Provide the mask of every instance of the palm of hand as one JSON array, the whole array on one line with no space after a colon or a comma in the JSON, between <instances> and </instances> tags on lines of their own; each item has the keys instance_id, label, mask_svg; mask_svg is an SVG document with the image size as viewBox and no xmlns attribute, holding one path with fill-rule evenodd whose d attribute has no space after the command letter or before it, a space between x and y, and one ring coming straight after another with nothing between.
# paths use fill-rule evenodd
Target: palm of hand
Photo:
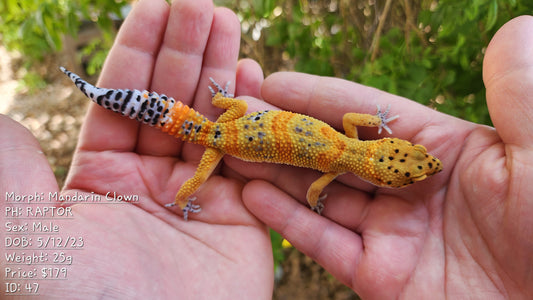
<instances>
[{"instance_id":1,"label":"palm of hand","mask_svg":"<svg viewBox=\"0 0 533 300\"><path fill-rule=\"evenodd\" d=\"M281 170L273 165L258 176L267 181L253 181L245 186L243 194L246 206L265 223L286 237L291 243L318 262L364 298L389 298L414 295L420 298L431 298L437 295L500 295L504 297L531 297L531 274L533 239L533 205L529 199L533 192L530 183L533 178L530 141L533 137L526 121L531 118L530 97L533 81L527 79L531 71L530 65L531 39L526 32L533 22L529 16L509 23L497 34L487 52L484 73L489 109L497 130L442 115L412 104L399 113L403 120L417 120L416 124L396 122L392 125L396 136L424 145L443 162L444 172L428 180L400 190L372 188L350 177L339 177L340 183L332 183L325 191L328 195L324 215L333 222L313 215L293 200L304 199L303 192L316 176L294 169ZM285 109L301 111L338 126L338 116L344 114L348 102L351 110L368 112L374 103L368 103L367 98L387 103L407 105L396 97L375 90L338 80L300 74L281 74L272 75L264 81L262 96L268 101ZM230 165L238 169L240 163L231 161ZM275 204L268 199L277 199ZM253 177L248 171L245 175Z\"/></svg>"},{"instance_id":2,"label":"palm of hand","mask_svg":"<svg viewBox=\"0 0 533 300\"><path fill-rule=\"evenodd\" d=\"M139 196L138 204L72 204L73 220L54 220L61 230L61 236L79 237L83 248L68 268L68 285L42 284L40 291L41 296L73 295L87 297L169 298L180 297L189 298L201 295L260 298L271 295L273 269L269 236L266 228L244 208L241 199L242 183L216 175L197 196L210 200L201 201L204 208L198 222L185 222L173 211L161 206L173 199L180 183L193 174L202 149L193 145L181 145L176 139L113 114L92 105L81 133L79 144L62 194L93 198L99 194L106 203L105 194ZM156 90L171 95L179 95L181 100L210 116L218 112L209 104L208 76L235 79L239 39L239 27L235 15L224 9L213 9L212 1L177 2L169 8L165 1L141 1L130 14L109 57L99 85ZM58 189L45 157L37 154L38 145L29 133L8 120L1 119L2 125L6 124L5 141L32 150L5 160L17 166L17 179L2 188L23 194L42 190L45 194ZM240 85L258 91L257 84L250 81L262 75L256 65L244 62L237 70L246 80L237 80ZM194 26L196 34L191 37L184 28Z\"/></svg>"}]
</instances>

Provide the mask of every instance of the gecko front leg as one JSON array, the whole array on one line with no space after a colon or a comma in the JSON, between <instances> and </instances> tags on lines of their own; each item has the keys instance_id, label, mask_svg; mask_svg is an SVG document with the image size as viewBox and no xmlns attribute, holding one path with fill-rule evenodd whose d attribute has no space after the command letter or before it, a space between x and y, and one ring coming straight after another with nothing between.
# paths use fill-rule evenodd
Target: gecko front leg
<instances>
[{"instance_id":1,"label":"gecko front leg","mask_svg":"<svg viewBox=\"0 0 533 300\"><path fill-rule=\"evenodd\" d=\"M324 174L318 179L312 183L307 192L307 196L306 196L308 203L313 211L318 212L316 213L321 214L324 206L322 202L328 195L320 195L325 187L338 176L344 172L330 172Z\"/></svg>"}]
</instances>

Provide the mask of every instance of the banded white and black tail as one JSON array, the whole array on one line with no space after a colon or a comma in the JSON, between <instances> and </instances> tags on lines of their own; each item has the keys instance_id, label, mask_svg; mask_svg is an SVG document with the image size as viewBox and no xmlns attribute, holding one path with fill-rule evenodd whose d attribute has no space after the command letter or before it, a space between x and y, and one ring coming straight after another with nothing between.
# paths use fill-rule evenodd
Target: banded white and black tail
<instances>
[{"instance_id":1,"label":"banded white and black tail","mask_svg":"<svg viewBox=\"0 0 533 300\"><path fill-rule=\"evenodd\" d=\"M199 138L213 123L208 120L202 115L181 102L174 99L163 94L160 95L154 92L125 89L111 89L96 87L63 67L59 67L61 71L66 74L83 93L94 102L107 109L149 125L160 128L162 131L174 136L194 143L205 144L205 139L199 140Z\"/></svg>"},{"instance_id":2,"label":"banded white and black tail","mask_svg":"<svg viewBox=\"0 0 533 300\"><path fill-rule=\"evenodd\" d=\"M159 122L162 127L167 120L165 117L175 104L176 102L172 97L168 97L164 94L160 95L154 92L125 89L111 89L96 87L92 85L75 74L60 66L61 71L66 74L85 95L100 106L128 117L132 119L136 119L140 122L154 126Z\"/></svg>"}]
</instances>

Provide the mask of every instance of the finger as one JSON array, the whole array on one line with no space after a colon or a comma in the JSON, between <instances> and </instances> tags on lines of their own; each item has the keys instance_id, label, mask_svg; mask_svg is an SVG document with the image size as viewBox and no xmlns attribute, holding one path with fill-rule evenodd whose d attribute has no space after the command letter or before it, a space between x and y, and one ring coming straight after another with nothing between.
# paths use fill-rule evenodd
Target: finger
<instances>
[{"instance_id":1,"label":"finger","mask_svg":"<svg viewBox=\"0 0 533 300\"><path fill-rule=\"evenodd\" d=\"M223 87L230 81L228 92L233 93L235 86L235 75L240 43L240 25L236 16L231 10L224 8L216 8L214 12L213 22L204 54L200 78L197 85L197 91L193 105L194 109L213 121L224 111L212 105L211 102L212 95L208 88L211 84L210 77ZM182 158L186 161L198 161L201 153L197 145L189 144L185 144L183 150Z\"/></svg>"},{"instance_id":2,"label":"finger","mask_svg":"<svg viewBox=\"0 0 533 300\"><path fill-rule=\"evenodd\" d=\"M173 1L169 13L168 21L165 25L164 36L157 54L152 82L149 89L160 94L165 94L191 107L196 91L203 62L203 58L213 18L213 5L211 0L193 1L181 1ZM139 134L139 142L136 151L141 154L164 156L174 156L180 152L181 141L166 134L148 126L141 126Z\"/></svg>"},{"instance_id":3,"label":"finger","mask_svg":"<svg viewBox=\"0 0 533 300\"><path fill-rule=\"evenodd\" d=\"M447 125L455 126L457 122L451 123L451 118L410 100L369 87L341 79L290 72L280 72L273 74L266 78L262 88L262 95L265 100L284 109L293 111L316 117L340 130L342 126L342 115L349 112L376 114L376 104L383 108L390 104L391 106L390 116L399 115L399 119L393 121L390 125L393 131L393 135L407 139L411 139L425 128L435 127ZM364 138L369 136L377 137L377 129L360 128L360 135Z\"/></svg>"},{"instance_id":4,"label":"finger","mask_svg":"<svg viewBox=\"0 0 533 300\"><path fill-rule=\"evenodd\" d=\"M327 196L323 199L324 209L321 215L349 229L356 231L360 225L362 221L363 212L371 201L376 189L376 187L359 179L352 174L345 174L325 187L321 195ZM268 182L285 193L292 198L300 202L301 206L311 210L305 196L310 185L322 175L316 171L301 168L275 164L264 164L258 163L254 165L253 164L229 157L225 159L226 165L233 170L236 170L240 176L244 176L244 180L259 179ZM355 189L351 186L358 186Z\"/></svg>"},{"instance_id":5,"label":"finger","mask_svg":"<svg viewBox=\"0 0 533 300\"><path fill-rule=\"evenodd\" d=\"M307 189L312 182L320 176L319 172L307 169L279 164L266 163L253 163L244 161L236 158L229 157L225 159L225 163L231 168L238 171L238 173L248 179L259 179L267 181L279 188L292 197L300 201L305 207L306 203L306 193Z\"/></svg>"},{"instance_id":6,"label":"finger","mask_svg":"<svg viewBox=\"0 0 533 300\"><path fill-rule=\"evenodd\" d=\"M194 108L201 112L211 120L215 120L224 110L214 107L211 103L211 93L208 88L211 84L210 77L223 87L230 81L228 92L234 93L235 87L236 70L240 44L240 24L235 14L230 9L219 7L215 11L212 28L204 55L204 63L202 67L202 72L194 105Z\"/></svg>"},{"instance_id":7,"label":"finger","mask_svg":"<svg viewBox=\"0 0 533 300\"><path fill-rule=\"evenodd\" d=\"M164 31L168 13L168 5L162 0L141 0L134 7L126 19L108 56L101 75L98 85L104 87L112 88L147 89L150 83L155 59ZM135 148L137 141L138 122L130 120L96 105L92 103L80 135L79 148L86 150L107 150L130 151Z\"/></svg>"},{"instance_id":8,"label":"finger","mask_svg":"<svg viewBox=\"0 0 533 300\"><path fill-rule=\"evenodd\" d=\"M172 2L170 14L166 27L164 39L161 45L157 59L151 89L159 93L163 93L173 97L187 105L191 105L196 92L203 62L203 59L213 20L213 4L211 0L188 1L179 0Z\"/></svg>"},{"instance_id":9,"label":"finger","mask_svg":"<svg viewBox=\"0 0 533 300\"><path fill-rule=\"evenodd\" d=\"M261 67L255 60L249 59L243 59L238 62L237 66L236 81L236 88L235 95L238 96L244 95L254 97L260 100L261 96L261 86L264 80L263 72Z\"/></svg>"},{"instance_id":10,"label":"finger","mask_svg":"<svg viewBox=\"0 0 533 300\"><path fill-rule=\"evenodd\" d=\"M523 16L512 20L503 26L496 34L487 49L483 67L483 76L487 91L487 102L493 123L503 141L507 144L517 145L531 149L533 134L533 126L531 121L533 116L533 16Z\"/></svg>"},{"instance_id":11,"label":"finger","mask_svg":"<svg viewBox=\"0 0 533 300\"><path fill-rule=\"evenodd\" d=\"M238 172L242 176L248 179L259 179L267 181L307 206L306 193L311 184L320 177L322 173L312 169L283 165L285 164L261 163L252 163L228 156L224 160L227 166ZM326 207L330 206L330 204L337 203L337 200L332 200L338 197L343 197L345 194L353 196L362 197L366 200L371 199L367 197L376 191L376 186L362 180L350 173L339 176L339 177L325 188L323 194L328 194Z\"/></svg>"},{"instance_id":12,"label":"finger","mask_svg":"<svg viewBox=\"0 0 533 300\"><path fill-rule=\"evenodd\" d=\"M243 191L243 200L247 208L264 223L287 239L291 244L327 269L335 277L348 286L352 286L351 278L356 266L357 260L362 254L362 241L360 236L318 215L307 208L297 203L290 197L265 181L252 181L246 185Z\"/></svg>"}]
</instances>

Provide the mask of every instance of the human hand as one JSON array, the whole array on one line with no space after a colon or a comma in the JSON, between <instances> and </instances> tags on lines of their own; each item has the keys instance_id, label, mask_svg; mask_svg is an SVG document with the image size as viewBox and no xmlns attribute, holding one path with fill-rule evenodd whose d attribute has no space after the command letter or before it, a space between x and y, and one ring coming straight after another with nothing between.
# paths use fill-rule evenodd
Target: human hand
<instances>
[{"instance_id":1,"label":"human hand","mask_svg":"<svg viewBox=\"0 0 533 300\"><path fill-rule=\"evenodd\" d=\"M162 206L173 200L180 183L192 176L204 147L182 143L170 136L91 104L65 186L61 194L93 198L97 195L104 197L109 192L119 195L137 195L140 199L137 204L110 205L98 204L72 204L73 220L53 219L59 225L61 236L80 236L83 240L83 251L74 252L74 262L68 269L68 280L42 283L38 294L46 298L160 298L237 298L263 299L272 297L273 265L268 229L243 207L241 199L242 182L213 175L198 193L203 210L187 223L173 211ZM213 119L220 112L210 104L208 76L224 82L229 80L238 84L237 94L258 95L262 78L261 69L252 61L237 63L240 35L240 27L236 16L227 9L213 7L211 0L195 1L174 1L170 8L163 0L138 2L123 25L107 60L98 85L103 87L147 89L173 96ZM2 138L1 163L2 192L15 192L21 196L58 191L53 174L35 139L15 122L1 117Z\"/></svg>"},{"instance_id":2,"label":"human hand","mask_svg":"<svg viewBox=\"0 0 533 300\"><path fill-rule=\"evenodd\" d=\"M363 182L352 175L343 175L325 189L328 196L322 218L297 201L304 202L307 188L318 176L317 172L278 165L269 165L259 169L247 167L237 160L226 160L227 164L249 178L261 178L247 184L243 191L243 199L248 209L269 226L279 232L295 246L322 265L338 279L352 288L364 299L417 298L472 297L533 298L532 274L533 250L533 126L530 121L533 117L533 17L520 17L506 24L496 35L487 50L484 65L484 79L487 89L487 101L495 129L454 118L390 94L342 80L295 73L277 73L267 78L262 87L262 97L267 101L282 108L316 117L341 129L342 114L349 112L372 112L376 104L392 104L392 113L401 115L392 126L395 136L423 145L443 162L444 171L426 180L402 189L379 188ZM375 129L360 129L362 138L376 138Z\"/></svg>"}]
</instances>

